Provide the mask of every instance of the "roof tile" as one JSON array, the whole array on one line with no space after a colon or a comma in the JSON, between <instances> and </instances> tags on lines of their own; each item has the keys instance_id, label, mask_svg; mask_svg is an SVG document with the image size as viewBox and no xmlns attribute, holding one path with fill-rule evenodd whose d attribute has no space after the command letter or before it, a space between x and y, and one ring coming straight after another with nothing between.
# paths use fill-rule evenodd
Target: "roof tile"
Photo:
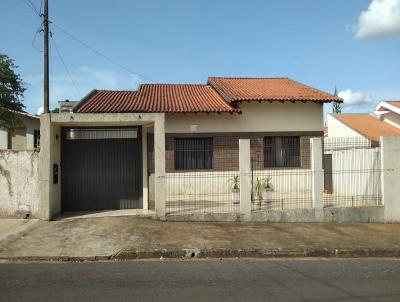
<instances>
[{"instance_id":1,"label":"roof tile","mask_svg":"<svg viewBox=\"0 0 400 302\"><path fill-rule=\"evenodd\" d=\"M400 136L400 129L385 122L380 120L376 117L369 114L344 114L342 115L334 115L335 118L365 137L375 142L379 142L380 136Z\"/></svg>"},{"instance_id":2,"label":"roof tile","mask_svg":"<svg viewBox=\"0 0 400 302\"><path fill-rule=\"evenodd\" d=\"M209 77L208 82L223 95L231 101L303 101L320 102L318 103L337 101L335 102L340 102L344 101L340 98L287 78L237 78L215 77Z\"/></svg>"},{"instance_id":3,"label":"roof tile","mask_svg":"<svg viewBox=\"0 0 400 302\"><path fill-rule=\"evenodd\" d=\"M209 85L179 84L142 84L138 91L117 91L95 90L83 99L82 102L75 107L74 111L78 113L108 113L145 112L162 112L179 113L202 112L230 112L228 113L240 112L240 110L227 102Z\"/></svg>"}]
</instances>

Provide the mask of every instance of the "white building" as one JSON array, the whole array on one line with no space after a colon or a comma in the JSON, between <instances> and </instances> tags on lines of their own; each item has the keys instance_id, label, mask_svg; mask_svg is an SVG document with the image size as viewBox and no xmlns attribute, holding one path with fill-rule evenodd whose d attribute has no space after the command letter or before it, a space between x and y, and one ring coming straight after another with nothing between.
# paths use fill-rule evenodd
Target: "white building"
<instances>
[{"instance_id":1,"label":"white building","mask_svg":"<svg viewBox=\"0 0 400 302\"><path fill-rule=\"evenodd\" d=\"M379 103L374 113L362 114L353 113L351 114L328 115L327 122L328 129L327 134L328 137L347 137L364 138L368 140L373 144L379 144L379 136L400 136L400 100L398 101L383 101Z\"/></svg>"}]
</instances>

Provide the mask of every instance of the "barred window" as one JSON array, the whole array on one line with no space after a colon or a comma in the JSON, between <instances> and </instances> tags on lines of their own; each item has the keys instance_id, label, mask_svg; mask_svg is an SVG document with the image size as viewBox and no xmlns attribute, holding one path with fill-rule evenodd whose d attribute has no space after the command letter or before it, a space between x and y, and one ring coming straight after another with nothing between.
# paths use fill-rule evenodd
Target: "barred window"
<instances>
[{"instance_id":1,"label":"barred window","mask_svg":"<svg viewBox=\"0 0 400 302\"><path fill-rule=\"evenodd\" d=\"M283 136L281 137L264 137L264 167L300 167L300 137L296 136Z\"/></svg>"},{"instance_id":2,"label":"barred window","mask_svg":"<svg viewBox=\"0 0 400 302\"><path fill-rule=\"evenodd\" d=\"M175 138L175 169L178 170L212 169L213 149L213 138Z\"/></svg>"}]
</instances>

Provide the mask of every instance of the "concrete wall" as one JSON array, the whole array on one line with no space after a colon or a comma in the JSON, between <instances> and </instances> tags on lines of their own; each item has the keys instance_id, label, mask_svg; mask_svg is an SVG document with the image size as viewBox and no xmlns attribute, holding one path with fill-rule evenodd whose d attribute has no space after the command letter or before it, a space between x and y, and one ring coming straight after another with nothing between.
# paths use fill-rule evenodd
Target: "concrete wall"
<instances>
[{"instance_id":1,"label":"concrete wall","mask_svg":"<svg viewBox=\"0 0 400 302\"><path fill-rule=\"evenodd\" d=\"M61 178L62 170L59 168L59 184L53 184L53 165L56 164L60 166L61 146L61 127L78 127L83 126L87 127L134 126L150 126L154 125L154 131L157 137L155 140L155 156L157 160L155 170L155 181L157 185L151 194L154 194L159 210L156 208L158 217L162 218L166 214L161 212L160 208L166 208L161 206L165 201L164 185L165 181L164 177L165 171L165 149L164 140L160 140L160 137L165 137L164 128L164 114L158 113L129 114L125 113L107 114L73 114L67 113L53 114L41 114L41 141L40 164L39 174L41 198L40 199L40 214L39 218L48 220L61 212ZM143 197L148 195L147 181L143 180ZM145 169L143 171L143 177L147 177ZM146 199L143 204L146 205Z\"/></svg>"},{"instance_id":2,"label":"concrete wall","mask_svg":"<svg viewBox=\"0 0 400 302\"><path fill-rule=\"evenodd\" d=\"M342 208L335 208L323 209L323 214L322 221L316 217L315 209L302 209L283 211L253 211L251 215L251 221L258 222L285 223L323 222L338 223L384 223L384 207L380 206L375 207L364 207ZM210 221L243 221L244 219L243 215L239 213L219 213L215 214L211 213L205 214L170 215L166 216L168 221L197 221L201 222Z\"/></svg>"},{"instance_id":3,"label":"concrete wall","mask_svg":"<svg viewBox=\"0 0 400 302\"><path fill-rule=\"evenodd\" d=\"M362 138L363 136L349 127L338 120L334 117L328 114L327 119L328 133L328 137L358 137Z\"/></svg>"},{"instance_id":4,"label":"concrete wall","mask_svg":"<svg viewBox=\"0 0 400 302\"><path fill-rule=\"evenodd\" d=\"M287 102L283 103L277 102L272 103L264 102L260 103L254 102L252 103L245 103L239 104L243 114L222 114L212 113L208 114L204 113L192 114L166 114L166 133L191 133L191 125L198 125L198 133L217 132L274 132L297 131L323 131L323 105L314 103L293 103Z\"/></svg>"},{"instance_id":5,"label":"concrete wall","mask_svg":"<svg viewBox=\"0 0 400 302\"><path fill-rule=\"evenodd\" d=\"M39 152L32 150L22 151L0 150L0 216L16 216L23 213L30 213L34 217L39 217L39 199L40 201L38 169L39 161Z\"/></svg>"},{"instance_id":6,"label":"concrete wall","mask_svg":"<svg viewBox=\"0 0 400 302\"><path fill-rule=\"evenodd\" d=\"M8 147L8 131L5 129L0 129L0 149L7 149Z\"/></svg>"},{"instance_id":7,"label":"concrete wall","mask_svg":"<svg viewBox=\"0 0 400 302\"><path fill-rule=\"evenodd\" d=\"M40 128L40 120L37 118L32 117L23 115L20 116L24 129L25 127L24 131L26 135L24 139L25 140L22 147L17 149L33 149L34 147L34 130L39 130ZM6 149L9 147L8 144L8 131L5 129L0 129L0 149ZM11 147L12 149L16 149L14 148Z\"/></svg>"}]
</instances>

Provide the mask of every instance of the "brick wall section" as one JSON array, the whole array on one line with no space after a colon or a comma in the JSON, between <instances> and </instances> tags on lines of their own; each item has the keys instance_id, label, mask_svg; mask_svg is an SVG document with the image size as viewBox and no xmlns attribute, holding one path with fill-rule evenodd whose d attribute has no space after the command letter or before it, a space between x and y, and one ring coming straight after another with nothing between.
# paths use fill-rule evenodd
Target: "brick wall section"
<instances>
[{"instance_id":1,"label":"brick wall section","mask_svg":"<svg viewBox=\"0 0 400 302\"><path fill-rule=\"evenodd\" d=\"M175 134L166 134L166 173L179 172L188 172L183 170L175 171L174 158L175 138L186 137L213 137L213 167L212 171L232 171L239 169L239 144L238 142L240 138L249 138L251 141L251 147L252 165L254 170L264 170L264 137L272 135L278 136L281 135L287 135L300 136L300 146L301 168L307 169L310 168L310 138L312 137L323 136L322 132L305 133L291 132L287 132L283 133L225 133L221 134L211 133Z\"/></svg>"}]
</instances>

